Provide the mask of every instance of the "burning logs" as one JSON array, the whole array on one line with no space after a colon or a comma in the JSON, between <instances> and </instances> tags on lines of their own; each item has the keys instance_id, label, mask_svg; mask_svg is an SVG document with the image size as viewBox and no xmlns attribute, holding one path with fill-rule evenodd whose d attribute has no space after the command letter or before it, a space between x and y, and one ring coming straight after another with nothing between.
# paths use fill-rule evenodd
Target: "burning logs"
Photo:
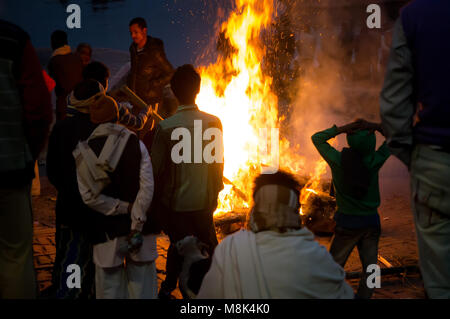
<instances>
[{"instance_id":1,"label":"burning logs","mask_svg":"<svg viewBox=\"0 0 450 319\"><path fill-rule=\"evenodd\" d=\"M335 198L323 192L307 189L306 191L310 192L307 197L306 201L302 203L301 216L303 225L305 226L317 235L331 236L334 232L335 225L334 216L336 209L336 202Z\"/></svg>"},{"instance_id":2,"label":"burning logs","mask_svg":"<svg viewBox=\"0 0 450 319\"><path fill-rule=\"evenodd\" d=\"M306 194L302 198L302 206L300 212L303 226L305 226L318 236L331 236L334 232L335 225L334 216L336 209L336 202L335 198L322 191L330 188L331 184L330 182L322 182L319 187L323 190L305 189L301 191ZM218 233L225 235L232 233L245 226L249 209L242 209L224 213L214 216L214 222ZM247 198L244 193L237 188L228 180L224 177L224 183L233 185L233 189L242 199Z\"/></svg>"},{"instance_id":3,"label":"burning logs","mask_svg":"<svg viewBox=\"0 0 450 319\"><path fill-rule=\"evenodd\" d=\"M248 211L244 210L239 211L235 211L224 213L214 217L214 223L216 227L217 232L221 234L226 235L234 232L245 226L245 224L247 217Z\"/></svg>"}]
</instances>

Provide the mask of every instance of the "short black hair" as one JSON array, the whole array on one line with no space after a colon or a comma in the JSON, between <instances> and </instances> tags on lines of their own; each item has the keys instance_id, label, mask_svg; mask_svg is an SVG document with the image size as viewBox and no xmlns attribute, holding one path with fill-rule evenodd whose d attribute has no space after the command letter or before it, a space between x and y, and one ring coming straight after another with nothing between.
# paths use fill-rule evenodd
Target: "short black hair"
<instances>
[{"instance_id":1,"label":"short black hair","mask_svg":"<svg viewBox=\"0 0 450 319\"><path fill-rule=\"evenodd\" d=\"M135 17L137 18L134 18L130 21L129 26L130 27L135 24L136 24L142 29L147 28L147 24L144 18L140 17Z\"/></svg>"},{"instance_id":2,"label":"short black hair","mask_svg":"<svg viewBox=\"0 0 450 319\"><path fill-rule=\"evenodd\" d=\"M185 65L178 67L172 77L170 82L172 91L178 100L181 104L194 102L195 98L199 91L200 87L201 77L195 69L191 64L185 64Z\"/></svg>"},{"instance_id":3,"label":"short black hair","mask_svg":"<svg viewBox=\"0 0 450 319\"><path fill-rule=\"evenodd\" d=\"M92 79L97 81L100 82L106 89L106 80L110 77L110 73L109 69L106 65L101 62L97 61L94 61L86 65L84 69L83 68L82 76L84 80Z\"/></svg>"},{"instance_id":4,"label":"short black hair","mask_svg":"<svg viewBox=\"0 0 450 319\"><path fill-rule=\"evenodd\" d=\"M88 79L82 81L75 86L74 91L74 95L76 99L81 100L85 100L91 97L100 92L99 83L98 81L92 79Z\"/></svg>"},{"instance_id":5,"label":"short black hair","mask_svg":"<svg viewBox=\"0 0 450 319\"><path fill-rule=\"evenodd\" d=\"M85 48L89 50L91 56L92 54L92 47L87 43L80 43L77 47L76 51L79 52L83 49Z\"/></svg>"},{"instance_id":6,"label":"short black hair","mask_svg":"<svg viewBox=\"0 0 450 319\"><path fill-rule=\"evenodd\" d=\"M51 35L51 42L52 50L55 50L63 46L68 44L68 39L67 34L65 31L59 30L55 30Z\"/></svg>"},{"instance_id":7,"label":"short black hair","mask_svg":"<svg viewBox=\"0 0 450 319\"><path fill-rule=\"evenodd\" d=\"M255 178L254 182L253 197L254 198L257 191L262 187L266 185L281 185L293 190L298 197L300 195L301 185L293 175L284 171L278 171L273 174L261 174Z\"/></svg>"}]
</instances>

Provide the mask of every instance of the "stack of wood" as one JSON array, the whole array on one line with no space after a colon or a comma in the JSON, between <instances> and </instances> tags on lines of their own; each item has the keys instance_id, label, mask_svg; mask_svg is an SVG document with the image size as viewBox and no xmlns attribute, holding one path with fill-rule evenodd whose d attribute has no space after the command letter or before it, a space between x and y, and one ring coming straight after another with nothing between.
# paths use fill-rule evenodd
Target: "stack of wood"
<instances>
[{"instance_id":1,"label":"stack of wood","mask_svg":"<svg viewBox=\"0 0 450 319\"><path fill-rule=\"evenodd\" d=\"M305 226L315 234L321 236L331 236L334 232L335 225L334 216L336 209L336 202L335 198L329 195L328 191L331 185L331 181L325 181L320 184L320 189L310 193L308 198L305 203L302 203L302 213L301 217L303 226ZM249 212L249 209L243 209L239 210L236 210L215 216L214 221L216 228L218 234L225 235L232 233L244 227L246 223ZM305 185L307 180L306 177L303 181L300 176L301 185Z\"/></svg>"},{"instance_id":2,"label":"stack of wood","mask_svg":"<svg viewBox=\"0 0 450 319\"><path fill-rule=\"evenodd\" d=\"M226 212L228 213L218 215L214 217L214 225L215 223L217 233L224 235L230 234L244 228L247 220L247 216L249 212L248 210L235 210L237 211Z\"/></svg>"},{"instance_id":3,"label":"stack of wood","mask_svg":"<svg viewBox=\"0 0 450 319\"><path fill-rule=\"evenodd\" d=\"M335 198L321 191L317 191L316 193L311 193L307 199L306 203L302 203L302 222L304 226L311 230L314 234L322 236L331 236L334 232L335 225L334 216L336 209L336 202Z\"/></svg>"}]
</instances>

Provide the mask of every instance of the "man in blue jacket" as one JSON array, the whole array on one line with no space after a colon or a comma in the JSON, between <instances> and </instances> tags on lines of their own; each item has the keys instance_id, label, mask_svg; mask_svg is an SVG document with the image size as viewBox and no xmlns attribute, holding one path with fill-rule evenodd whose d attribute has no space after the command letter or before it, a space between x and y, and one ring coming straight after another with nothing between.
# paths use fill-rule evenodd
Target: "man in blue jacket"
<instances>
[{"instance_id":1,"label":"man in blue jacket","mask_svg":"<svg viewBox=\"0 0 450 319\"><path fill-rule=\"evenodd\" d=\"M450 44L447 40L450 36L450 2L446 0L415 0L403 9L400 17L395 24L391 52L383 89L380 98L382 123L390 151L409 167L411 174L412 207L413 206L419 253L420 265L426 291L430 298L450 298L450 113L450 94L449 89L450 59Z\"/></svg>"}]
</instances>

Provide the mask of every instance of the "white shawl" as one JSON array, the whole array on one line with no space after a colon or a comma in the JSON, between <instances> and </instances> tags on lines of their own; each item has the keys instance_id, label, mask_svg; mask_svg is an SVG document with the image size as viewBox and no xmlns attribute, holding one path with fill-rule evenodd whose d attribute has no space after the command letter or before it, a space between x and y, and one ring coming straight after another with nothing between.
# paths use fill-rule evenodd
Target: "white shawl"
<instances>
[{"instance_id":1,"label":"white shawl","mask_svg":"<svg viewBox=\"0 0 450 319\"><path fill-rule=\"evenodd\" d=\"M333 259L326 249L315 240L313 234L306 228L281 233L269 231L255 233L244 230L229 236L224 239L215 250L212 263L209 271L205 276L197 298L253 299L276 298L354 298L353 289L345 282L345 272Z\"/></svg>"}]
</instances>

